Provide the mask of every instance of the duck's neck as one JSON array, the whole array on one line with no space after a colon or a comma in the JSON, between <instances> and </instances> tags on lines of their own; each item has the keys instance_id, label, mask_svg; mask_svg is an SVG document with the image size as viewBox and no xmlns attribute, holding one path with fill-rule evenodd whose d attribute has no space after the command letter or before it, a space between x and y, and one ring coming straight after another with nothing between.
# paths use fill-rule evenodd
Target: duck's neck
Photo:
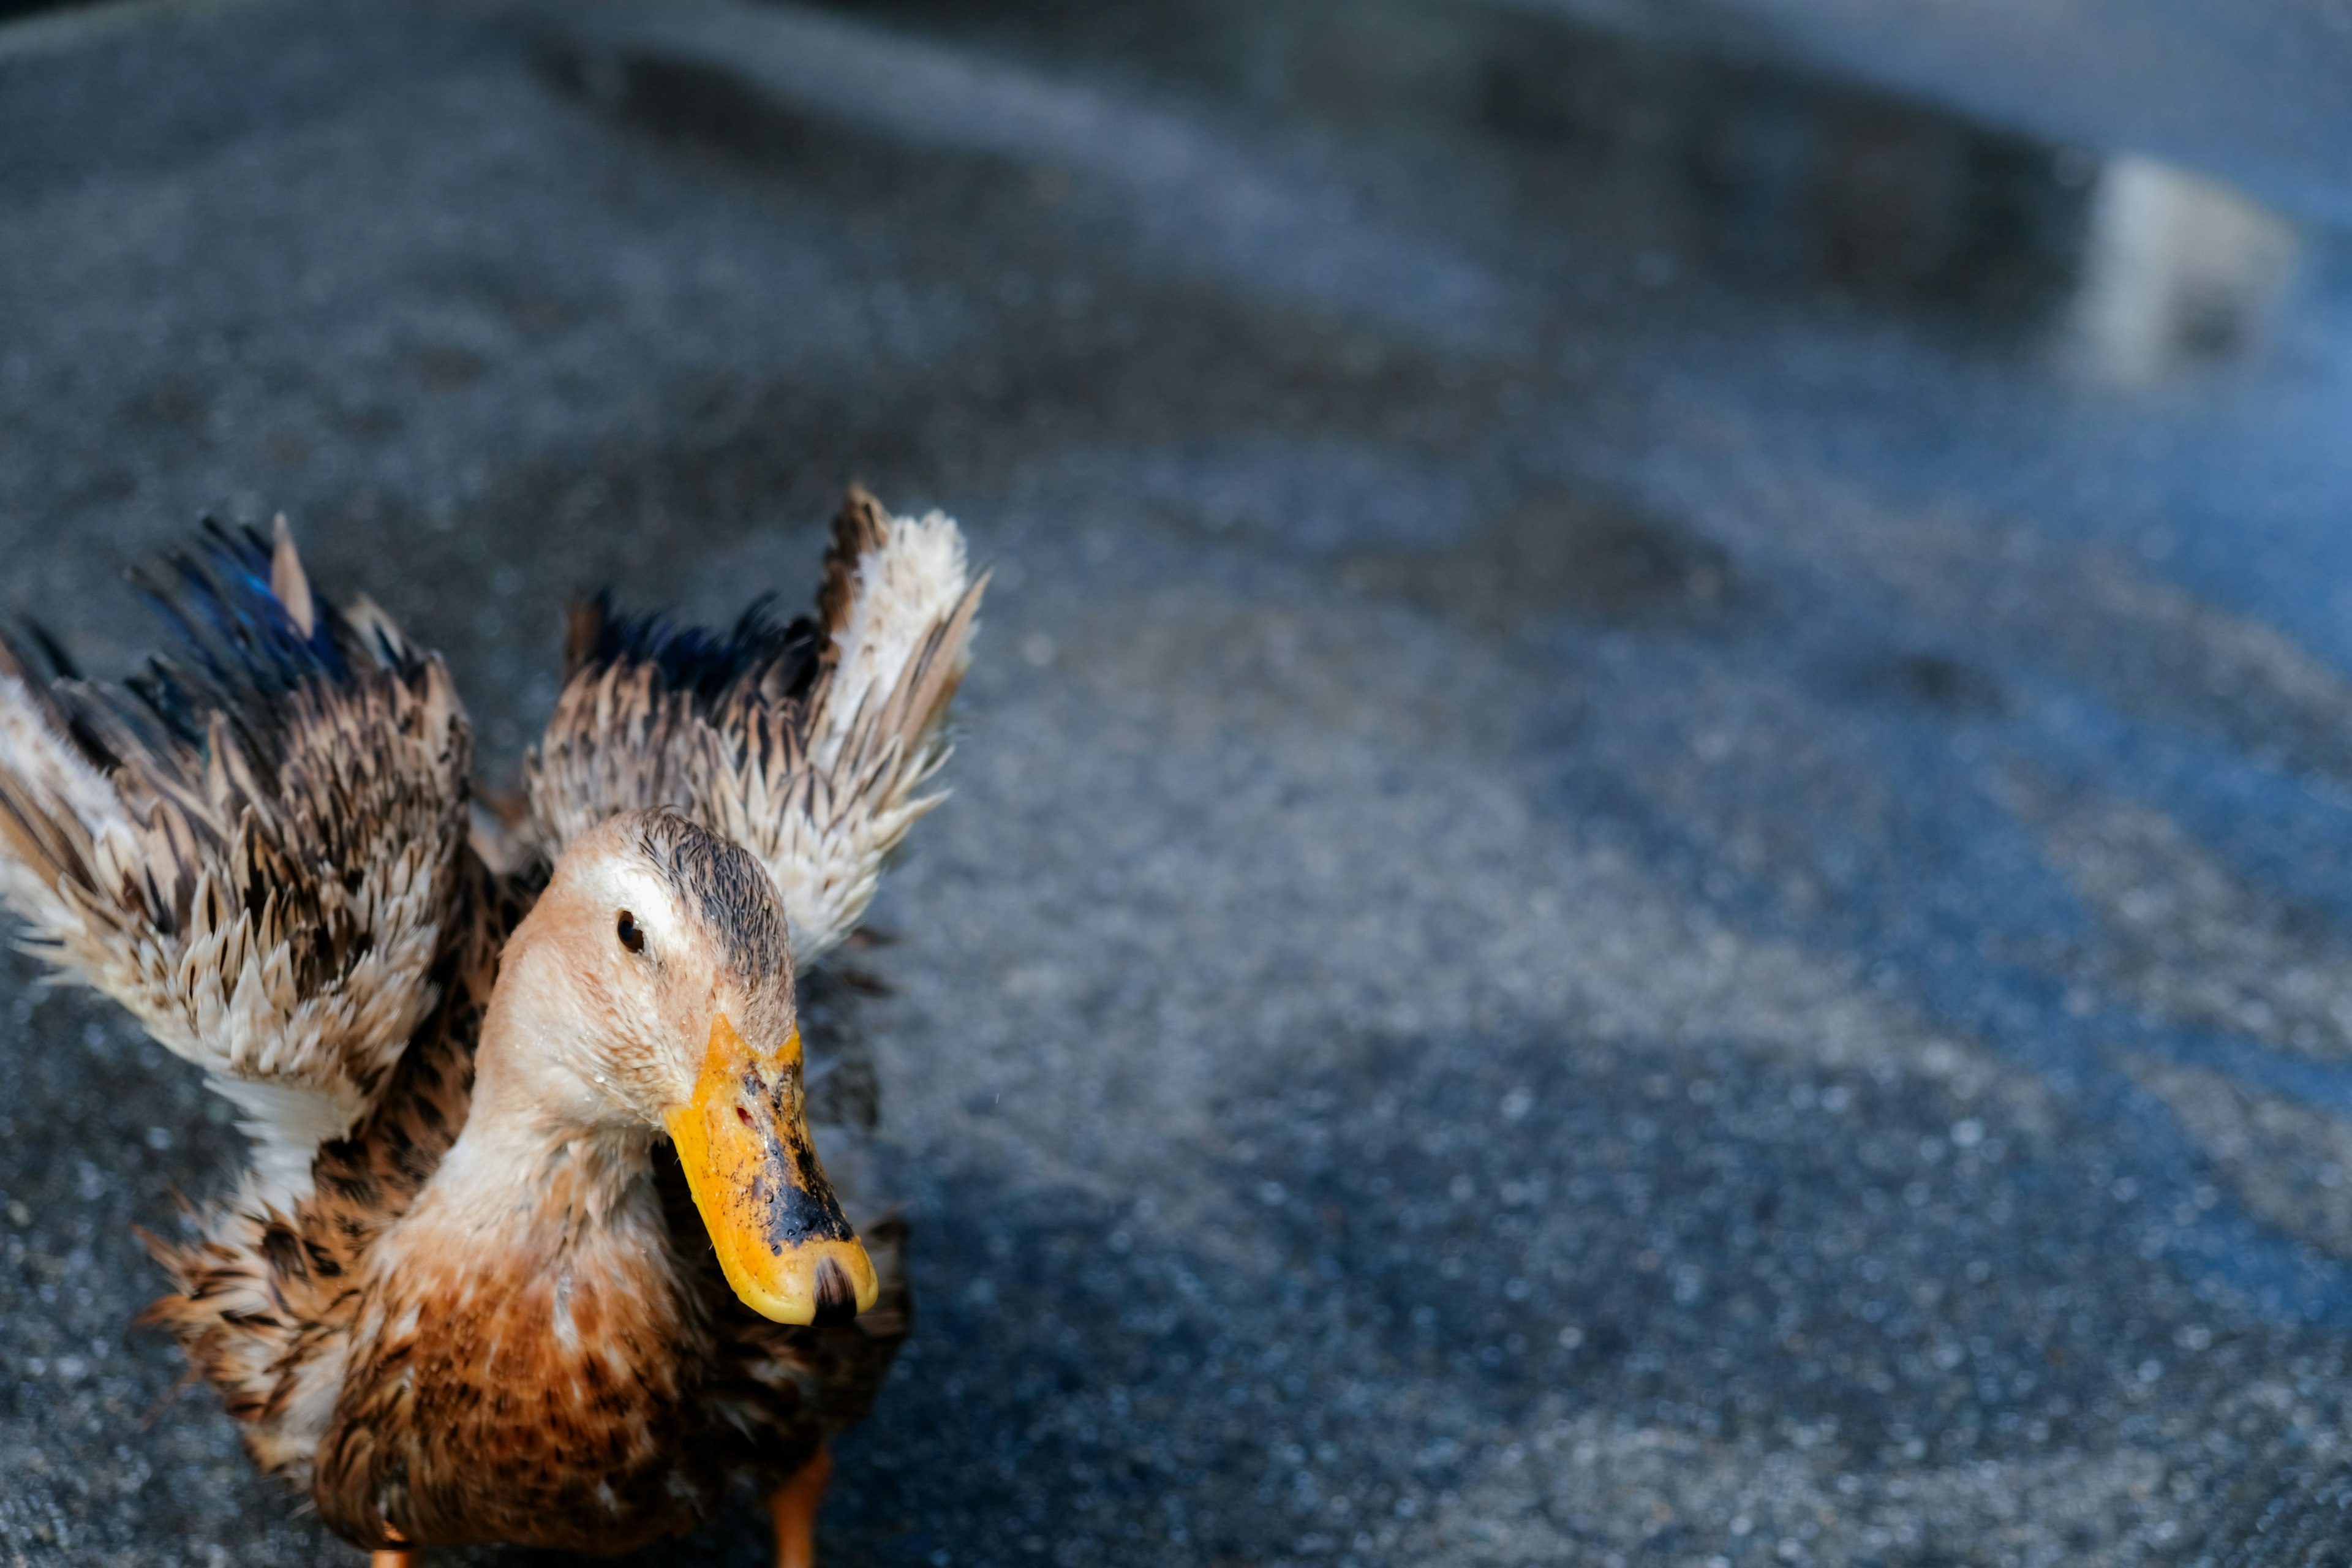
<instances>
[{"instance_id":1,"label":"duck's neck","mask_svg":"<svg viewBox=\"0 0 2352 1568\"><path fill-rule=\"evenodd\" d=\"M565 1130L531 1115L527 1108L508 1114L478 1091L466 1128L421 1195L412 1219L445 1228L498 1234L510 1246L529 1238L565 1246L615 1226L634 1226L659 1221L651 1168L652 1133L635 1129Z\"/></svg>"},{"instance_id":2,"label":"duck's neck","mask_svg":"<svg viewBox=\"0 0 2352 1568\"><path fill-rule=\"evenodd\" d=\"M593 1058L601 1020L584 1016L551 966L534 963L527 947L511 952L484 1018L475 1065L475 1083L465 1127L420 1196L411 1221L437 1232L471 1232L497 1237L504 1248L576 1245L617 1226L627 1231L661 1224L651 1173L652 1130L596 1090L593 1069L578 1065Z\"/></svg>"}]
</instances>

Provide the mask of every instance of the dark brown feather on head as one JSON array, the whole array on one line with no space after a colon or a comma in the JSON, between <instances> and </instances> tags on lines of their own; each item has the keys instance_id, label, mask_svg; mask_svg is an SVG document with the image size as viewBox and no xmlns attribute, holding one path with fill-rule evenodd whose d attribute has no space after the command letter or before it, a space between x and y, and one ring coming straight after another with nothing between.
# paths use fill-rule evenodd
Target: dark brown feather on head
<instances>
[{"instance_id":1,"label":"dark brown feather on head","mask_svg":"<svg viewBox=\"0 0 2352 1568\"><path fill-rule=\"evenodd\" d=\"M740 846L709 832L672 810L644 816L640 828L642 849L685 907L698 911L707 931L724 954L724 967L737 979L754 984L792 974L786 923L773 884L759 860Z\"/></svg>"}]
</instances>

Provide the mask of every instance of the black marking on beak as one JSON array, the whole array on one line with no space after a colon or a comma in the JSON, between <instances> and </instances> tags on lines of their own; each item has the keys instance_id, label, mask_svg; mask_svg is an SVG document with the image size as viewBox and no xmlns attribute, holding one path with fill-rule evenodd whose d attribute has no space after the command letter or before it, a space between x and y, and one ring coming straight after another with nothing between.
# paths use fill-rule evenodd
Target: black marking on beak
<instances>
[{"instance_id":1,"label":"black marking on beak","mask_svg":"<svg viewBox=\"0 0 2352 1568\"><path fill-rule=\"evenodd\" d=\"M818 1162L805 1127L801 1068L796 1061L783 1068L772 1089L762 1085L757 1072L745 1073L737 1113L756 1123L744 1109L746 1100L766 1107L772 1167L755 1179L753 1193L766 1206L763 1230L772 1253L779 1254L807 1240L852 1240L855 1235Z\"/></svg>"},{"instance_id":2,"label":"black marking on beak","mask_svg":"<svg viewBox=\"0 0 2352 1568\"><path fill-rule=\"evenodd\" d=\"M835 1258L829 1255L819 1258L815 1271L814 1326L824 1327L848 1323L856 1317L857 1311L855 1289L847 1273Z\"/></svg>"}]
</instances>

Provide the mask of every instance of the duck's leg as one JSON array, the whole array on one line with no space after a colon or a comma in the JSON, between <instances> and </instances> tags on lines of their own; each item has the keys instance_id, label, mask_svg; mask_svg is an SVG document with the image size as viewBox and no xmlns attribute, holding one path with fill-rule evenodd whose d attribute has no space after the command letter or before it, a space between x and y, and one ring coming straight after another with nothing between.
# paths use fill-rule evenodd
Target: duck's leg
<instances>
[{"instance_id":1,"label":"duck's leg","mask_svg":"<svg viewBox=\"0 0 2352 1568\"><path fill-rule=\"evenodd\" d=\"M770 1503L775 1531L778 1568L815 1568L814 1531L816 1518L833 1466L829 1447L821 1445L805 1466L771 1496Z\"/></svg>"},{"instance_id":2,"label":"duck's leg","mask_svg":"<svg viewBox=\"0 0 2352 1568\"><path fill-rule=\"evenodd\" d=\"M404 1536L387 1521L383 1522L385 1534L396 1545L373 1551L371 1556L371 1568L422 1568L423 1554L405 1544Z\"/></svg>"}]
</instances>

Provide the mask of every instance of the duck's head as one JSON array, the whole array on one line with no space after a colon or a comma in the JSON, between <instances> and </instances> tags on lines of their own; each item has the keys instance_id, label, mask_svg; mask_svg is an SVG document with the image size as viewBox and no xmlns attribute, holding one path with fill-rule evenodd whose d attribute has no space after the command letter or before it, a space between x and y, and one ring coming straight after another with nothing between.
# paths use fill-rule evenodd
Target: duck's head
<instances>
[{"instance_id":1,"label":"duck's head","mask_svg":"<svg viewBox=\"0 0 2352 1568\"><path fill-rule=\"evenodd\" d=\"M792 1323L845 1322L877 1299L877 1277L821 1167L805 1121L803 1065L785 918L772 880L751 853L667 810L616 816L565 847L545 891L509 948L499 987L523 1004L509 1026L528 1037L542 1109L576 1126L646 1125L669 1134L729 1282L747 1304L771 1320Z\"/></svg>"}]
</instances>

